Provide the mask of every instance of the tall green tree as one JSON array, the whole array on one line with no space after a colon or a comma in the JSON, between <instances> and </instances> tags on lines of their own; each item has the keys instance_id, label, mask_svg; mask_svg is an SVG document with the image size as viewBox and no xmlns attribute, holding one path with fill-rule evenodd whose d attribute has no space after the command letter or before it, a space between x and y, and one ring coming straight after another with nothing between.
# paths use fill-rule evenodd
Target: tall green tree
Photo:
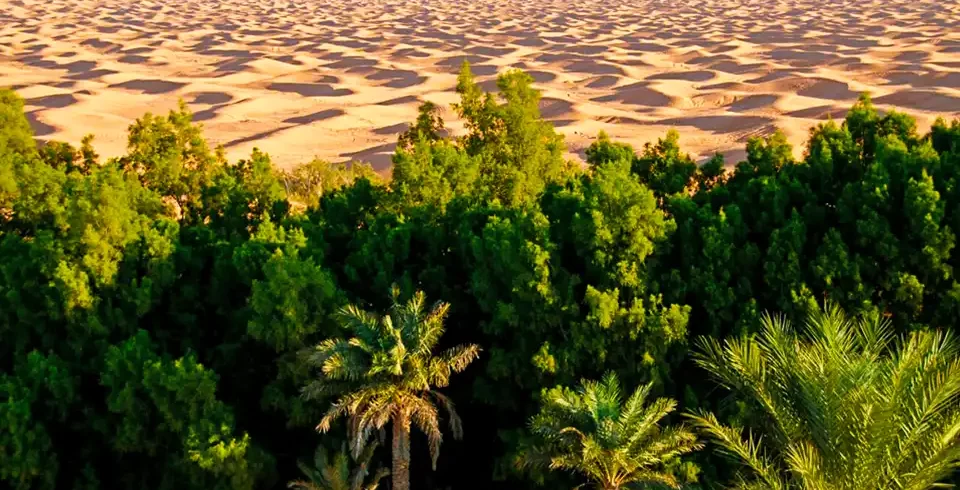
<instances>
[{"instance_id":1,"label":"tall green tree","mask_svg":"<svg viewBox=\"0 0 960 490\"><path fill-rule=\"evenodd\" d=\"M468 155L466 151L446 140L432 141L425 139L418 139L407 149L398 149L393 159L394 164L391 185L393 195L400 206L407 209L425 205L441 211L455 197L469 194L474 191L479 169L479 158Z\"/></svg>"},{"instance_id":2,"label":"tall green tree","mask_svg":"<svg viewBox=\"0 0 960 490\"><path fill-rule=\"evenodd\" d=\"M222 153L212 151L202 135L202 126L193 123L192 114L182 100L177 110L172 110L165 116L158 116L148 113L133 123L129 129L127 154L119 160L120 167L138 177L144 187L154 191L174 204L173 214L183 221L199 221L202 207L200 202L202 191L216 175L225 162Z\"/></svg>"},{"instance_id":3,"label":"tall green tree","mask_svg":"<svg viewBox=\"0 0 960 490\"><path fill-rule=\"evenodd\" d=\"M307 361L320 370L321 376L304 388L304 394L311 399L323 398L332 392L339 395L317 426L320 432L328 432L333 421L342 416L348 417L350 445L354 454L359 454L372 432L392 423L392 489L409 490L410 444L411 426L415 426L427 435L434 469L442 440L439 407L447 412L450 428L455 438L462 437L462 426L452 401L434 389L448 386L451 374L463 371L478 356L480 349L475 345L463 345L451 348L435 355L434 351L445 330L444 322L449 306L441 302L428 309L425 295L419 291L407 302L399 303L399 290L393 289L394 303L388 314L381 316L366 312L355 306L347 306L342 313L344 324L353 336L349 340L329 339L320 343Z\"/></svg>"},{"instance_id":4,"label":"tall green tree","mask_svg":"<svg viewBox=\"0 0 960 490\"><path fill-rule=\"evenodd\" d=\"M653 385L649 384L639 387L624 401L618 377L610 372L600 382L584 380L576 389L560 387L546 391L540 412L530 420L530 429L538 438L538 444L521 453L518 463L522 466L546 467L552 470L563 470L580 474L600 490L631 488L644 484L660 484L678 488L681 481L666 467L679 457L700 448L695 435L684 426L662 427L660 422L676 408L676 402L668 398L649 399Z\"/></svg>"},{"instance_id":5,"label":"tall green tree","mask_svg":"<svg viewBox=\"0 0 960 490\"><path fill-rule=\"evenodd\" d=\"M712 177L717 171L708 165L704 178L697 178L701 172L691 157L681 152L679 144L680 134L675 130L670 130L664 139L658 139L657 144L648 143L644 145L642 153L638 156L631 145L611 141L606 133L601 131L597 139L586 151L587 162L592 165L621 161L630 162L632 172L660 198L686 191L691 191L694 183Z\"/></svg>"},{"instance_id":6,"label":"tall green tree","mask_svg":"<svg viewBox=\"0 0 960 490\"><path fill-rule=\"evenodd\" d=\"M458 77L457 90L461 100L453 107L464 121L468 133L458 141L468 154L480 158L480 175L484 190L493 198L505 203L527 202L541 192L546 184L560 179L569 167L563 156L565 148L564 137L555 131L551 123L542 119L539 107L541 93L532 86L534 79L528 74L519 70L513 70L500 74L497 79L498 94L485 93L475 80L468 63L464 62Z\"/></svg>"},{"instance_id":7,"label":"tall green tree","mask_svg":"<svg viewBox=\"0 0 960 490\"><path fill-rule=\"evenodd\" d=\"M142 184L139 174L113 160L101 165L86 138L79 152L66 144L53 143L40 152L27 148L0 155L0 181L15 185L2 188L0 228L0 312L0 398L4 399L0 417L11 422L0 429L0 480L17 488L253 488L269 470L272 458L258 449L245 429L238 427L234 407L223 400L220 378L210 367L207 354L223 342L222 333L187 322L175 321L182 312L186 316L196 305L180 311L167 301L171 291L198 287L177 265L183 228L165 212L165 198ZM23 127L12 123L0 131Z\"/></svg>"},{"instance_id":8,"label":"tall green tree","mask_svg":"<svg viewBox=\"0 0 960 490\"><path fill-rule=\"evenodd\" d=\"M445 126L440 111L440 107L431 102L427 101L418 106L418 116L412 126L398 136L398 148L404 150L408 150L412 149L413 145L418 142L433 142L441 140L446 132Z\"/></svg>"},{"instance_id":9,"label":"tall green tree","mask_svg":"<svg viewBox=\"0 0 960 490\"><path fill-rule=\"evenodd\" d=\"M5 88L0 88L0 156L5 153L26 155L35 154L37 150L33 132L24 113L24 101L15 91Z\"/></svg>"},{"instance_id":10,"label":"tall green tree","mask_svg":"<svg viewBox=\"0 0 960 490\"><path fill-rule=\"evenodd\" d=\"M692 417L698 426L715 441L720 449L745 465L748 474L742 475L736 488L847 490L885 488L920 490L940 488L960 462L960 344L952 333L923 330L898 338L885 318L876 314L861 318L849 318L838 306L832 305L810 312L803 329L798 331L784 317L764 316L759 334L727 340L704 339L695 361L714 376L719 383L747 401L757 412L751 431L744 436L744 428L721 425L714 415L701 413Z\"/></svg>"}]
</instances>

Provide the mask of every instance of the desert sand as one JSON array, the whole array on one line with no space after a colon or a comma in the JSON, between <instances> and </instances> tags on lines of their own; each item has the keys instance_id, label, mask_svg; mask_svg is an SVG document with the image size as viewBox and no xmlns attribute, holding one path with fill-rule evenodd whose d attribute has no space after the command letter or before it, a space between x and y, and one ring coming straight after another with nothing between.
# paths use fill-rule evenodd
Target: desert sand
<instances>
[{"instance_id":1,"label":"desert sand","mask_svg":"<svg viewBox=\"0 0 960 490\"><path fill-rule=\"evenodd\" d=\"M145 111L165 112L184 99L202 123L211 142L224 145L232 160L249 154L254 145L269 153L280 167L319 157L334 161L365 160L386 171L398 134L414 119L419 101L430 100L447 108L444 116L454 133L461 127L451 109L458 66L467 58L487 89L494 89L494 75L513 66L530 72L543 92L542 112L566 137L571 155L581 155L600 130L638 147L677 127L684 149L701 158L720 150L734 161L742 156L745 139L781 128L800 153L810 126L830 117L841 118L861 91L870 91L881 108L896 107L915 115L923 130L940 114L951 118L960 114L960 2L911 0L506 0L0 0L0 85L14 86L25 99L38 138L77 142L87 133L95 134L95 148L106 157L124 153L126 127Z\"/></svg>"}]
</instances>

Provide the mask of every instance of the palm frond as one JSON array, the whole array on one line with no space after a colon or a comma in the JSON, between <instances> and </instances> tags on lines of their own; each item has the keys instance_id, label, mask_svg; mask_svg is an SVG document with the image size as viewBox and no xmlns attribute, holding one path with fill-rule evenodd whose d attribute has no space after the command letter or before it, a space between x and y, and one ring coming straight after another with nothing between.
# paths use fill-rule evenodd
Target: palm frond
<instances>
[{"instance_id":1,"label":"palm frond","mask_svg":"<svg viewBox=\"0 0 960 490\"><path fill-rule=\"evenodd\" d=\"M413 423L417 428L427 436L428 444L431 456L433 469L436 469L436 465L443 437L439 425L439 415L435 406L428 401L421 398L412 398L408 405Z\"/></svg>"},{"instance_id":2,"label":"palm frond","mask_svg":"<svg viewBox=\"0 0 960 490\"><path fill-rule=\"evenodd\" d=\"M514 462L515 467L521 470L531 468L548 468L551 463L552 448L542 445L528 445L521 450L515 457Z\"/></svg>"},{"instance_id":3,"label":"palm frond","mask_svg":"<svg viewBox=\"0 0 960 490\"><path fill-rule=\"evenodd\" d=\"M451 400L433 389L447 385L452 373L462 371L479 356L479 348L474 345L459 346L434 356L432 351L443 334L448 305L439 302L425 314L426 296L418 290L409 301L399 302L399 289L392 290L393 304L386 316L369 313L354 305L345 306L339 313L339 319L352 336L348 340L331 339L320 342L306 358L309 366L319 369L320 376L303 387L303 396L308 399L322 399L332 395L339 395L318 423L317 431L327 432L336 419L347 417L351 455L360 458L368 440L375 431L381 431L389 423L407 420L428 436L432 460L435 467L442 439L435 402L449 413L450 427L455 437L462 435L462 423Z\"/></svg>"},{"instance_id":4,"label":"palm frond","mask_svg":"<svg viewBox=\"0 0 960 490\"><path fill-rule=\"evenodd\" d=\"M756 481L743 481L741 488L784 488L786 474L795 488L818 490L857 490L863 488L885 488L927 490L940 487L960 461L960 345L949 332L919 331L899 339L894 337L891 323L876 312L862 318L848 318L837 305L828 303L820 310L808 313L802 335L797 335L784 317L763 316L760 336L727 340L723 344L711 339L700 341L701 351L695 360L724 386L760 407L769 423L760 428L767 434L762 452L759 441L737 429L723 426L710 414L691 415L696 424L731 455L744 462L757 477Z\"/></svg>"},{"instance_id":5,"label":"palm frond","mask_svg":"<svg viewBox=\"0 0 960 490\"><path fill-rule=\"evenodd\" d=\"M449 349L445 351L438 356L430 358L426 367L425 372L427 375L427 382L436 387L444 387L448 385L451 374L462 372L471 363L479 357L480 348L472 344L457 346Z\"/></svg>"},{"instance_id":6,"label":"palm frond","mask_svg":"<svg viewBox=\"0 0 960 490\"><path fill-rule=\"evenodd\" d=\"M662 430L643 447L634 448L641 454L644 454L645 458L650 461L668 461L680 456L696 451L702 448L703 444L699 442L695 434L684 425L667 427Z\"/></svg>"},{"instance_id":7,"label":"palm frond","mask_svg":"<svg viewBox=\"0 0 960 490\"><path fill-rule=\"evenodd\" d=\"M366 395L364 392L353 392L344 395L332 404L316 427L317 432L328 432L333 421L341 417L354 413Z\"/></svg>"},{"instance_id":8,"label":"palm frond","mask_svg":"<svg viewBox=\"0 0 960 490\"><path fill-rule=\"evenodd\" d=\"M631 480L648 485L653 484L658 484L677 489L681 487L675 476L667 473L655 471L642 471L631 474Z\"/></svg>"},{"instance_id":9,"label":"palm frond","mask_svg":"<svg viewBox=\"0 0 960 490\"><path fill-rule=\"evenodd\" d=\"M726 427L719 423L713 413L688 414L694 425L707 434L714 442L720 446L722 452L735 458L744 463L751 468L758 478L772 490L779 490L787 487L786 483L780 477L777 470L772 461L763 455L760 445L760 439L754 439L751 435L743 436L742 430L730 427Z\"/></svg>"},{"instance_id":10,"label":"palm frond","mask_svg":"<svg viewBox=\"0 0 960 490\"><path fill-rule=\"evenodd\" d=\"M358 490L362 488L362 490L377 490L380 481L391 474L390 470L386 468L379 468L374 474L370 481L367 485L362 487L358 487Z\"/></svg>"},{"instance_id":11,"label":"palm frond","mask_svg":"<svg viewBox=\"0 0 960 490\"><path fill-rule=\"evenodd\" d=\"M450 305L448 303L438 302L431 309L416 325L419 330L417 337L418 342L414 354L421 356L425 356L431 353L438 343L445 330L444 322L448 314Z\"/></svg>"},{"instance_id":12,"label":"palm frond","mask_svg":"<svg viewBox=\"0 0 960 490\"><path fill-rule=\"evenodd\" d=\"M628 440L631 445L650 437L651 435L656 436L659 421L675 410L676 405L676 401L668 398L659 398L643 408L641 412L633 419L626 421L621 421L621 429L624 433L633 432ZM630 425L624 425L625 422Z\"/></svg>"},{"instance_id":13,"label":"palm frond","mask_svg":"<svg viewBox=\"0 0 960 490\"><path fill-rule=\"evenodd\" d=\"M787 449L785 457L787 465L793 474L802 484L802 488L812 490L830 490L831 486L829 482L824 480L826 472L823 465L823 461L815 447L808 442L802 442L790 445Z\"/></svg>"},{"instance_id":14,"label":"palm frond","mask_svg":"<svg viewBox=\"0 0 960 490\"><path fill-rule=\"evenodd\" d=\"M375 452L379 445L375 440L366 445L356 459L356 467L349 478L351 484L350 488L358 490L365 488L365 480L369 473L369 466ZM380 479L375 477L372 482L375 488Z\"/></svg>"},{"instance_id":15,"label":"palm frond","mask_svg":"<svg viewBox=\"0 0 960 490\"><path fill-rule=\"evenodd\" d=\"M311 482L304 480L295 480L288 483L287 487L292 489L309 490L321 490L318 486Z\"/></svg>"},{"instance_id":16,"label":"palm frond","mask_svg":"<svg viewBox=\"0 0 960 490\"><path fill-rule=\"evenodd\" d=\"M353 383L332 381L324 378L309 381L301 390L301 396L307 400L323 400L331 396L347 391L354 386Z\"/></svg>"},{"instance_id":17,"label":"palm frond","mask_svg":"<svg viewBox=\"0 0 960 490\"><path fill-rule=\"evenodd\" d=\"M370 462L377 447L377 442L372 442L363 448L360 456L352 461L345 444L341 447L340 451L332 455L321 445L317 449L314 456L313 468L298 461L298 466L307 478L306 480L296 480L288 483L288 488L295 488L305 490L352 490L375 489L378 483L385 475L385 471L381 469L376 471L372 479L368 479Z\"/></svg>"},{"instance_id":18,"label":"palm frond","mask_svg":"<svg viewBox=\"0 0 960 490\"><path fill-rule=\"evenodd\" d=\"M463 431L462 422L452 400L439 392L431 391L430 394L446 412L449 419L449 426L454 439L461 439L463 436Z\"/></svg>"},{"instance_id":19,"label":"palm frond","mask_svg":"<svg viewBox=\"0 0 960 490\"><path fill-rule=\"evenodd\" d=\"M481 350L480 347L474 344L467 344L451 348L445 351L439 356L450 368L454 372L459 373L466 369L466 367L478 358Z\"/></svg>"},{"instance_id":20,"label":"palm frond","mask_svg":"<svg viewBox=\"0 0 960 490\"><path fill-rule=\"evenodd\" d=\"M556 388L548 391L544 397L540 411L530 421L530 428L539 441L525 447L516 461L519 467L541 467L578 473L602 488L618 488L637 483L675 484L675 478L665 468L664 463L699 448L695 435L683 427L662 429L658 423L675 408L675 401L668 399L659 399L647 404L651 385L645 385L634 391L624 403L618 378L613 374L608 374L599 382L584 379L576 389Z\"/></svg>"},{"instance_id":21,"label":"palm frond","mask_svg":"<svg viewBox=\"0 0 960 490\"><path fill-rule=\"evenodd\" d=\"M361 340L365 345L375 345L380 333L382 321L381 317L372 313L367 312L354 305L349 305L342 308L339 312L339 317L341 324L357 338Z\"/></svg>"}]
</instances>

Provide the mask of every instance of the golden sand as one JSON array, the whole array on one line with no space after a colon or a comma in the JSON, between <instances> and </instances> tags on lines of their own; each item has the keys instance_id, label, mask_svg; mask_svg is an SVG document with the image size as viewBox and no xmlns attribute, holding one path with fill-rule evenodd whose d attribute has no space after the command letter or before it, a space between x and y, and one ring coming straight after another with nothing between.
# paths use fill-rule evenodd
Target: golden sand
<instances>
[{"instance_id":1,"label":"golden sand","mask_svg":"<svg viewBox=\"0 0 960 490\"><path fill-rule=\"evenodd\" d=\"M870 91L879 107L896 107L915 115L924 130L937 115L956 116L960 113L960 2L913 0L651 0L576 2L568 0L297 0L0 0L0 85L14 86L24 98L38 138L75 142L93 132L97 150L106 157L123 154L126 127L145 111L164 112L185 99L212 142L223 144L231 158L243 157L257 145L283 167L317 156L328 160L364 160L387 169L397 136L415 116L418 103L427 99L446 107L457 99L454 89L458 67L467 58L485 87L492 90L496 73L514 66L531 72L543 94L542 111L566 137L572 155L581 154L600 130L639 147L673 127L681 131L683 147L700 158L721 150L734 160L742 156L745 139L781 128L800 152L810 126L829 117L841 118L861 91ZM449 108L444 116L455 133L460 126Z\"/></svg>"}]
</instances>

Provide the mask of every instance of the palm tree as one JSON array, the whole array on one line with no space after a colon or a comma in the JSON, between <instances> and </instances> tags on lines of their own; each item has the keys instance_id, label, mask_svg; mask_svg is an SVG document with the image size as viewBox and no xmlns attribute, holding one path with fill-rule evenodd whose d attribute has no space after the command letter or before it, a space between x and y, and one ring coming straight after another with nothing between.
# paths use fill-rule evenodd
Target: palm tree
<instances>
[{"instance_id":1,"label":"palm tree","mask_svg":"<svg viewBox=\"0 0 960 490\"><path fill-rule=\"evenodd\" d=\"M957 341L948 333L919 331L897 340L889 323L878 314L852 321L835 304L809 314L802 336L782 317L764 316L759 334L721 343L710 339L703 341L696 361L718 379L721 384L755 403L767 423L757 427L764 435L763 441L740 428L721 425L714 416L702 413L691 417L729 455L745 463L753 477L741 477L738 488L837 490L885 489L923 490L937 487L957 467L960 456L960 364Z\"/></svg>"},{"instance_id":2,"label":"palm tree","mask_svg":"<svg viewBox=\"0 0 960 490\"><path fill-rule=\"evenodd\" d=\"M450 429L456 439L462 436L461 422L451 400L433 389L447 386L452 373L463 371L480 353L477 345L463 345L449 349L435 356L433 352L445 329L444 322L449 306L440 302L427 311L425 295L419 291L405 304L398 303L398 290L393 290L393 305L388 315L381 316L365 312L355 306L348 306L341 312L344 323L354 336L348 340L332 339L319 343L307 361L321 370L322 375L304 388L305 397L314 399L333 394L339 395L317 426L317 431L326 432L334 420L342 416L348 417L352 452L357 455L373 432L392 423L392 490L409 490L410 431L413 424L427 435L434 470L442 441L438 405L448 412Z\"/></svg>"},{"instance_id":3,"label":"palm tree","mask_svg":"<svg viewBox=\"0 0 960 490\"><path fill-rule=\"evenodd\" d=\"M360 456L354 458L348 451L345 442L339 452L331 458L323 446L319 446L315 454L313 468L301 463L297 464L309 480L299 480L288 483L288 488L303 490L376 490L381 480L390 473L387 469L381 468L376 471L371 479L367 480L369 473L370 462L378 445L375 441L364 446ZM356 467L351 470L351 458Z\"/></svg>"},{"instance_id":4,"label":"palm tree","mask_svg":"<svg viewBox=\"0 0 960 490\"><path fill-rule=\"evenodd\" d=\"M700 448L695 435L682 426L661 428L659 422L675 409L676 401L666 398L659 398L647 404L652 384L641 386L623 404L618 377L612 373L605 376L601 382L583 380L577 389L557 388L548 391L539 413L531 419L531 430L540 441L539 445L523 451L518 461L521 467L530 466L569 471L581 474L591 481L597 489L610 490L646 483L678 487L677 479L663 467L679 456Z\"/></svg>"}]
</instances>

